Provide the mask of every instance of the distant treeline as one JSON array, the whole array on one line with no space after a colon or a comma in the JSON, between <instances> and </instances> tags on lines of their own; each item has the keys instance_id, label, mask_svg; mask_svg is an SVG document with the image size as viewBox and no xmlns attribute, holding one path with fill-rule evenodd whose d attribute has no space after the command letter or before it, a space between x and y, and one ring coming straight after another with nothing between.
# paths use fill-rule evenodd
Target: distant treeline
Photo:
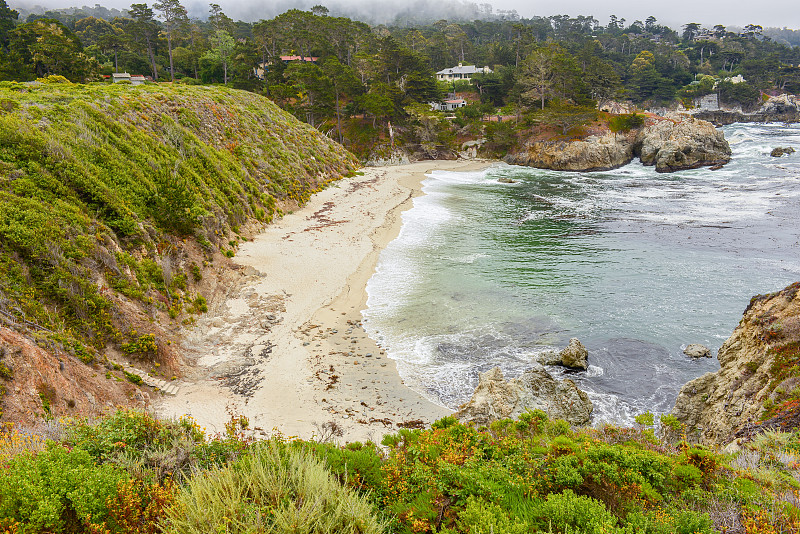
<instances>
[{"instance_id":1,"label":"distant treeline","mask_svg":"<svg viewBox=\"0 0 800 534\"><path fill-rule=\"evenodd\" d=\"M0 45L5 52L0 59L0 79L27 81L56 73L74 81L100 80L116 71L145 75L156 81L180 81L184 83L223 84L264 94L296 116L326 132L362 156L386 140L389 121L406 141L446 144L459 136L481 134L480 119L488 114L513 115L518 120L537 112L578 108L591 109L610 101L627 101L642 108L669 105L680 99L689 107L697 97L716 92L723 102L748 108L758 104L764 93L800 92L800 49L776 40L755 23L733 31L719 24L708 29L690 21L679 32L657 22L656 17L631 21L613 16L605 26L590 16L513 17L466 21L441 20L417 25L371 25L344 17L335 17L325 6L315 6L309 11L293 10L253 23L231 20L217 4L210 4L206 20L192 19L179 0L132 4L125 13L98 7L32 13L23 20L0 0ZM435 116L430 116L428 103L441 100L449 93L458 93L470 104L457 110L458 127L445 136ZM490 67L491 72L476 74L469 79L438 81L435 72L461 64ZM795 39L797 32L781 29L781 40Z\"/></svg>"}]
</instances>

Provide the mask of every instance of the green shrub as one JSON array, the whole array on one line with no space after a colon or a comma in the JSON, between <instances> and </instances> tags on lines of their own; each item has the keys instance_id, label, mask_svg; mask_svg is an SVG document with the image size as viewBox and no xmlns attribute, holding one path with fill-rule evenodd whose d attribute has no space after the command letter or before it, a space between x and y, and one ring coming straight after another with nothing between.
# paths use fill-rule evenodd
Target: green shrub
<instances>
[{"instance_id":1,"label":"green shrub","mask_svg":"<svg viewBox=\"0 0 800 534\"><path fill-rule=\"evenodd\" d=\"M546 529L550 532L566 533L573 532L583 532L587 534L604 534L612 531L616 525L617 520L612 513L608 511L602 503L590 497L577 495L570 490L566 490L562 493L555 493L548 495L545 501L541 504L539 525L542 530Z\"/></svg>"},{"instance_id":2,"label":"green shrub","mask_svg":"<svg viewBox=\"0 0 800 534\"><path fill-rule=\"evenodd\" d=\"M195 310L199 313L207 313L208 311L207 301L203 296L198 294L194 300L193 303Z\"/></svg>"},{"instance_id":3,"label":"green shrub","mask_svg":"<svg viewBox=\"0 0 800 534\"><path fill-rule=\"evenodd\" d=\"M385 492L381 467L383 459L376 445L371 443L364 445L357 443L350 443L345 447L341 447L328 443L319 443L311 442L306 444L317 457L324 461L329 470L336 475L342 484L366 493L368 497L377 502L382 498Z\"/></svg>"},{"instance_id":4,"label":"green shrub","mask_svg":"<svg viewBox=\"0 0 800 534\"><path fill-rule=\"evenodd\" d=\"M121 344L120 347L122 351L129 354L148 355L154 355L158 349L154 334L144 334L138 336L135 340L130 342ZM135 330L131 335L136 335Z\"/></svg>"},{"instance_id":5,"label":"green shrub","mask_svg":"<svg viewBox=\"0 0 800 534\"><path fill-rule=\"evenodd\" d=\"M198 433L190 422L182 420L178 422L161 421L144 412L136 410L121 410L102 418L94 424L84 422L71 427L68 432L66 442L70 445L84 449L98 461L110 461L125 455L140 458L148 451L167 448L182 440L199 441L203 439L202 433Z\"/></svg>"},{"instance_id":6,"label":"green shrub","mask_svg":"<svg viewBox=\"0 0 800 534\"><path fill-rule=\"evenodd\" d=\"M130 382L137 385L141 385L143 382L142 378L138 375L131 373L127 371L123 371L123 373L126 379Z\"/></svg>"},{"instance_id":7,"label":"green shrub","mask_svg":"<svg viewBox=\"0 0 800 534\"><path fill-rule=\"evenodd\" d=\"M80 532L90 517L97 523L107 518L106 499L116 494L119 483L130 478L126 473L112 465L97 465L89 453L79 448L70 450L52 443L46 450L37 454L24 453L12 459L5 469L0 470L0 517L13 519L22 524L22 532Z\"/></svg>"},{"instance_id":8,"label":"green shrub","mask_svg":"<svg viewBox=\"0 0 800 534\"><path fill-rule=\"evenodd\" d=\"M265 532L368 534L382 532L382 526L366 500L339 484L322 463L303 451L287 447L275 441L256 444L251 451L228 467L211 470L193 477L178 496L176 505L170 510L167 533L193 533L224 532L232 534L256 531Z\"/></svg>"},{"instance_id":9,"label":"green shrub","mask_svg":"<svg viewBox=\"0 0 800 534\"><path fill-rule=\"evenodd\" d=\"M688 488L694 487L700 484L703 478L703 472L698 468L692 465L678 464L673 467L673 477L676 483L676 487L680 490Z\"/></svg>"},{"instance_id":10,"label":"green shrub","mask_svg":"<svg viewBox=\"0 0 800 534\"><path fill-rule=\"evenodd\" d=\"M457 523L460 531L472 534L525 534L530 532L530 526L523 522L509 517L508 512L496 503L488 502L471 496L467 501L464 511L460 514Z\"/></svg>"},{"instance_id":11,"label":"green shrub","mask_svg":"<svg viewBox=\"0 0 800 534\"><path fill-rule=\"evenodd\" d=\"M645 120L644 115L633 113L631 114L626 114L616 115L610 118L608 123L609 127L612 132L627 132L643 125Z\"/></svg>"}]
</instances>

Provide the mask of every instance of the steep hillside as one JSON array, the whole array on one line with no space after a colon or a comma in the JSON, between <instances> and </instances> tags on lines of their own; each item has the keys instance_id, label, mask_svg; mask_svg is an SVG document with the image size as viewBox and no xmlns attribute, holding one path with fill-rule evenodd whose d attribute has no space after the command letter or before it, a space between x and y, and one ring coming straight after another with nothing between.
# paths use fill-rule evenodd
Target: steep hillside
<instances>
[{"instance_id":1,"label":"steep hillside","mask_svg":"<svg viewBox=\"0 0 800 534\"><path fill-rule=\"evenodd\" d=\"M681 389L673 413L677 419L687 425L688 432L709 443L725 444L737 437L746 437L763 430L795 430L800 424L800 281L776 293L753 297L740 323L718 352L721 369L715 373L709 373L688 383Z\"/></svg>"},{"instance_id":2,"label":"steep hillside","mask_svg":"<svg viewBox=\"0 0 800 534\"><path fill-rule=\"evenodd\" d=\"M355 168L355 159L340 146L255 94L222 88L154 85L73 85L57 76L34 84L0 82L0 324L23 334L60 359L77 358L90 365L105 364L115 379L123 375L106 360L108 355L131 357L156 372L171 376L177 367L169 336L207 307L206 298L221 277L231 276L222 268L246 234L247 223L266 223L283 210L305 202L311 194ZM9 381L22 380L20 367L0 375L7 392L16 391ZM58 397L49 402L54 415L67 404ZM39 389L50 391L44 381Z\"/></svg>"}]
</instances>

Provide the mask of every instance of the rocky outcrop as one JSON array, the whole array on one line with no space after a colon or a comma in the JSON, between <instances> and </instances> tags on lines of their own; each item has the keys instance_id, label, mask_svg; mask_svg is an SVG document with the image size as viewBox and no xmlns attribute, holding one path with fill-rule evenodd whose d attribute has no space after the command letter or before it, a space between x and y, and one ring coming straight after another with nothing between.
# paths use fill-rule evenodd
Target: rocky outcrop
<instances>
[{"instance_id":1,"label":"rocky outcrop","mask_svg":"<svg viewBox=\"0 0 800 534\"><path fill-rule=\"evenodd\" d=\"M789 155L795 153L795 149L792 147L776 147L771 151L770 156L773 157L781 157L784 155Z\"/></svg>"},{"instance_id":2,"label":"rocky outcrop","mask_svg":"<svg viewBox=\"0 0 800 534\"><path fill-rule=\"evenodd\" d=\"M751 113L746 113L740 110L704 110L693 113L695 117L712 123L717 126L721 126L736 123L761 123L776 122L791 123L800 122L800 99L792 95L783 94L776 97L771 97L757 110Z\"/></svg>"},{"instance_id":3,"label":"rocky outcrop","mask_svg":"<svg viewBox=\"0 0 800 534\"><path fill-rule=\"evenodd\" d=\"M706 166L714 166L724 164L730 160L731 150L722 132L708 122L689 117L682 117L678 120L662 120L656 121L640 130L637 136L635 151L644 165L654 165L657 172L669 172Z\"/></svg>"},{"instance_id":4,"label":"rocky outcrop","mask_svg":"<svg viewBox=\"0 0 800 534\"><path fill-rule=\"evenodd\" d=\"M566 367L586 370L588 367L588 351L584 345L576 338L572 338L569 342L568 346L561 351L560 356L562 365Z\"/></svg>"},{"instance_id":5,"label":"rocky outcrop","mask_svg":"<svg viewBox=\"0 0 800 534\"><path fill-rule=\"evenodd\" d=\"M725 164L730 160L731 150L722 132L709 123L686 115L677 115L673 118L649 118L645 126L628 134L616 134L609 132L601 136L596 135L580 140L541 141L537 140L527 143L522 151L507 155L504 159L507 163L555 170L578 171L598 171L618 168L631 162L635 156L639 157L644 165L655 165L657 172L671 172L704 166L716 166Z\"/></svg>"},{"instance_id":6,"label":"rocky outcrop","mask_svg":"<svg viewBox=\"0 0 800 534\"><path fill-rule=\"evenodd\" d=\"M717 356L721 366L720 371L706 374L686 384L679 393L673 412L676 418L686 425L689 435L707 443L725 444L733 440L737 432L770 427L772 421L796 420L799 409L791 399L793 391L799 393L796 365L800 364L800 281L777 293L754 297L745 312L743 318L730 337L721 347ZM765 412L765 406L769 406L771 411ZM779 407L785 402L785 409Z\"/></svg>"},{"instance_id":7,"label":"rocky outcrop","mask_svg":"<svg viewBox=\"0 0 800 534\"><path fill-rule=\"evenodd\" d=\"M541 409L552 419L563 419L574 425L586 425L590 420L593 407L586 393L580 390L573 381L566 379L559 381L553 378L540 364L517 378L505 381L500 368L495 368L480 375L479 383L470 401L461 406L455 415L460 421L473 422L479 425L487 425L493 421L508 418L516 418L527 410Z\"/></svg>"},{"instance_id":8,"label":"rocky outcrop","mask_svg":"<svg viewBox=\"0 0 800 534\"><path fill-rule=\"evenodd\" d=\"M569 141L562 140L556 141L534 141L527 144L523 151L507 155L504 159L507 163L538 168L572 171L598 171L614 169L630 163L634 157L634 146L632 141L628 136L615 134L609 132L601 136L591 136L583 140Z\"/></svg>"},{"instance_id":9,"label":"rocky outcrop","mask_svg":"<svg viewBox=\"0 0 800 534\"><path fill-rule=\"evenodd\" d=\"M689 344L683 351L683 353L691 358L703 358L701 357L711 358L711 352L709 348L701 344L695 344Z\"/></svg>"},{"instance_id":10,"label":"rocky outcrop","mask_svg":"<svg viewBox=\"0 0 800 534\"><path fill-rule=\"evenodd\" d=\"M588 369L588 351L582 343L576 338L571 338L567 347L559 351L551 350L540 352L535 355L535 361L542 365L558 365L574 369L580 369L584 370Z\"/></svg>"}]
</instances>

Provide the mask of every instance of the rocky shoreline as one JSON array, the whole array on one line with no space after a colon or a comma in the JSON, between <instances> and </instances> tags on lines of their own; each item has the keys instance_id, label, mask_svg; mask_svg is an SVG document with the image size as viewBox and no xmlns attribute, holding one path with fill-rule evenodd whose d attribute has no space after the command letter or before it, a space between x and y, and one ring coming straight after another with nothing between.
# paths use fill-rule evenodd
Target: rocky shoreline
<instances>
[{"instance_id":1,"label":"rocky shoreline","mask_svg":"<svg viewBox=\"0 0 800 534\"><path fill-rule=\"evenodd\" d=\"M796 399L800 391L800 378L797 366L800 355L800 281L776 293L755 296L745 311L742 320L716 354L721 366L719 371L706 374L686 384L680 391L672 414L686 426L688 436L701 442L724 445L737 438L746 437L765 430L796 428L800 412Z\"/></svg>"},{"instance_id":2,"label":"rocky shoreline","mask_svg":"<svg viewBox=\"0 0 800 534\"><path fill-rule=\"evenodd\" d=\"M731 150L722 132L718 130L709 122L685 115L675 115L668 118L648 117L645 125L626 134L617 134L609 131L602 135L594 135L584 139L572 141L548 141L534 140L527 143L522 151L508 154L504 159L507 163L545 169L587 172L615 169L628 164L637 156L644 165L655 166L656 172L670 172L707 166L721 166L730 161Z\"/></svg>"},{"instance_id":3,"label":"rocky shoreline","mask_svg":"<svg viewBox=\"0 0 800 534\"><path fill-rule=\"evenodd\" d=\"M792 123L800 122L800 102L795 96L783 94L777 97L772 97L755 112L747 113L741 110L704 110L693 113L694 117L710 122L716 126L722 126L737 123L769 123L773 122Z\"/></svg>"}]
</instances>

